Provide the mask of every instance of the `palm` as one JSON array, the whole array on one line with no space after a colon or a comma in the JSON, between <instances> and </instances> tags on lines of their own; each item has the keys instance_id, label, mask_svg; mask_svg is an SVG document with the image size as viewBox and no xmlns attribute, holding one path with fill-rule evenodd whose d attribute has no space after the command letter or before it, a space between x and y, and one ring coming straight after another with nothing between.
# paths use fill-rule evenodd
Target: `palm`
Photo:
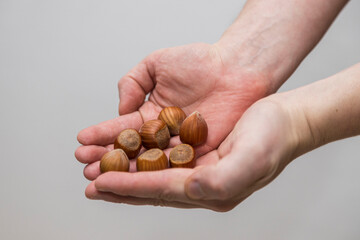
<instances>
[{"instance_id":1,"label":"palm","mask_svg":"<svg viewBox=\"0 0 360 240\"><path fill-rule=\"evenodd\" d=\"M258 84L260 79L253 78L239 70L230 69L222 64L221 51L212 45L204 44L193 44L184 46L161 50L148 57L146 61L147 67L151 80L156 83L153 88L149 97L149 101L144 103L139 109L145 121L152 118L156 118L161 108L168 106L179 106L188 114L196 110L200 112L207 121L209 129L208 139L205 145L198 149L199 154L205 153L218 147L219 145L232 129L237 121L245 110L254 102L266 94L263 87ZM122 81L127 81L125 77Z\"/></svg>"}]
</instances>

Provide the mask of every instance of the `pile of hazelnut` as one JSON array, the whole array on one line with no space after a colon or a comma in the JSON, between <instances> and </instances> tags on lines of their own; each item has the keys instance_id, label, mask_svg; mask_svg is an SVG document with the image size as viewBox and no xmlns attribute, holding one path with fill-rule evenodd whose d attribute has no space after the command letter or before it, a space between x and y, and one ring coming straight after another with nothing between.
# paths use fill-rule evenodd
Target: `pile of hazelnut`
<instances>
[{"instance_id":1,"label":"pile of hazelnut","mask_svg":"<svg viewBox=\"0 0 360 240\"><path fill-rule=\"evenodd\" d=\"M194 168L195 164L195 152L192 146L197 146L206 142L208 130L207 124L199 112L195 111L187 117L183 110L178 107L166 107L159 114L158 119L145 122L141 127L139 132L135 129L126 129L121 132L116 139L114 145L114 150L104 154L100 162L100 171L103 173L109 171L129 171L130 164L129 160L137 157L136 162L137 171L151 171L164 169L170 167ZM178 145L172 149L169 155L169 160L162 150L168 147L170 136L175 136L180 134L180 139L183 144ZM148 150L138 156L142 146Z\"/></svg>"}]
</instances>

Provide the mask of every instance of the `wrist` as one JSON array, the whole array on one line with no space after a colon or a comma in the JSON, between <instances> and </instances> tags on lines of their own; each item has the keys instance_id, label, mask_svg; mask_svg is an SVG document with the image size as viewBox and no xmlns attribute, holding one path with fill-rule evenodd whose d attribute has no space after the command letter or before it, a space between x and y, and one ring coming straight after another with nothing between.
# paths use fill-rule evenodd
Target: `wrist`
<instances>
[{"instance_id":1,"label":"wrist","mask_svg":"<svg viewBox=\"0 0 360 240\"><path fill-rule=\"evenodd\" d=\"M302 47L297 45L287 36L282 33L284 27L279 23L268 22L266 18L250 25L242 26L240 19L231 26L215 44L221 51L224 65L236 68L243 68L250 72L258 73L264 76L264 79L269 87L269 93L275 93L290 76L295 70L306 55L308 51Z\"/></svg>"},{"instance_id":2,"label":"wrist","mask_svg":"<svg viewBox=\"0 0 360 240\"><path fill-rule=\"evenodd\" d=\"M226 72L239 72L247 74L250 76L255 75L255 79L261 79L262 83L266 86L268 94L275 93L285 81L288 77L283 74L285 66L277 60L283 58L280 54L273 56L272 52L264 52L265 46L253 46L247 41L240 42L230 38L224 37L214 44L222 58L223 65L225 66Z\"/></svg>"},{"instance_id":3,"label":"wrist","mask_svg":"<svg viewBox=\"0 0 360 240\"><path fill-rule=\"evenodd\" d=\"M311 132L309 130L309 126L304 114L304 109L302 108L302 104L297 101L293 101L297 90L294 90L290 92L279 93L273 94L267 97L260 100L259 102L266 103L277 107L273 108L266 107L267 109L278 110L274 112L276 116L280 116L278 122L281 127L281 131L277 133L274 139L279 138L281 139L276 147L280 158L285 165L292 161L292 160L314 148L312 138Z\"/></svg>"},{"instance_id":4,"label":"wrist","mask_svg":"<svg viewBox=\"0 0 360 240\"><path fill-rule=\"evenodd\" d=\"M325 79L318 81L306 86L287 92L270 96L272 100L278 102L287 113L292 130L296 140L296 147L294 151L294 158L330 142L360 134L360 125L359 121L360 115L360 95L358 94L360 89L360 64L357 64L339 73Z\"/></svg>"}]
</instances>

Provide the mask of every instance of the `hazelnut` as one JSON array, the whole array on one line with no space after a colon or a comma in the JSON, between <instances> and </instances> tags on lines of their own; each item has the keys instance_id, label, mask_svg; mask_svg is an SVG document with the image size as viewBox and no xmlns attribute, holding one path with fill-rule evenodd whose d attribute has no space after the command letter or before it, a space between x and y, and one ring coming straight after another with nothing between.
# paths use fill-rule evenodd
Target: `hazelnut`
<instances>
[{"instance_id":1,"label":"hazelnut","mask_svg":"<svg viewBox=\"0 0 360 240\"><path fill-rule=\"evenodd\" d=\"M134 158L139 154L141 147L141 137L137 130L133 129L126 129L122 131L121 131L115 141L114 146L115 149L122 149L130 159Z\"/></svg>"},{"instance_id":2,"label":"hazelnut","mask_svg":"<svg viewBox=\"0 0 360 240\"><path fill-rule=\"evenodd\" d=\"M143 146L148 149L155 148L165 149L168 145L170 140L170 134L166 124L161 120L152 120L145 122L141 127L139 132L141 137Z\"/></svg>"},{"instance_id":3,"label":"hazelnut","mask_svg":"<svg viewBox=\"0 0 360 240\"><path fill-rule=\"evenodd\" d=\"M129 171L129 167L130 165L129 160L125 152L121 149L115 149L103 155L100 162L100 169L101 173L104 173L110 171L125 171L123 172Z\"/></svg>"},{"instance_id":4,"label":"hazelnut","mask_svg":"<svg viewBox=\"0 0 360 240\"><path fill-rule=\"evenodd\" d=\"M175 135L179 135L180 126L186 117L186 115L182 109L178 107L173 106L171 107L167 107L162 110L159 115L158 118L159 119L166 123L167 127L168 126L170 134L174 136Z\"/></svg>"},{"instance_id":5,"label":"hazelnut","mask_svg":"<svg viewBox=\"0 0 360 240\"><path fill-rule=\"evenodd\" d=\"M187 144L180 144L173 148L169 155L170 165L173 168L191 168L195 167L195 162L196 164L195 157L195 152L192 146L191 146Z\"/></svg>"},{"instance_id":6,"label":"hazelnut","mask_svg":"<svg viewBox=\"0 0 360 240\"><path fill-rule=\"evenodd\" d=\"M189 144L193 146L201 145L202 144L206 142L207 137L208 133L208 129L207 124L203 117L201 116L199 112L195 111L186 118L183 122L180 128L180 138L181 142Z\"/></svg>"},{"instance_id":7,"label":"hazelnut","mask_svg":"<svg viewBox=\"0 0 360 240\"><path fill-rule=\"evenodd\" d=\"M153 149L148 150L139 156L136 161L137 171L151 171L165 169L168 167L168 160L166 156L162 150L157 148L153 148Z\"/></svg>"}]
</instances>

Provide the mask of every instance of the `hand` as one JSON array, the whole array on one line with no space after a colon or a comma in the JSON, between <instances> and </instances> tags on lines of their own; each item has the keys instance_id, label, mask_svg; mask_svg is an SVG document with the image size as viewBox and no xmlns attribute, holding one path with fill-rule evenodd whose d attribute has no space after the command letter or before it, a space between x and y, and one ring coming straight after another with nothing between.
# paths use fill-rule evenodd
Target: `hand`
<instances>
[{"instance_id":1,"label":"hand","mask_svg":"<svg viewBox=\"0 0 360 240\"><path fill-rule=\"evenodd\" d=\"M128 128L139 129L143 122L152 119L156 119L161 109L166 106L179 106L188 114L196 110L200 112L207 122L209 131L206 143L196 149L197 156L201 156L217 148L233 128L236 122L252 103L268 94L267 78L246 67L224 65L222 61L227 54L216 44L212 45L200 43L160 50L147 57L119 81L119 89L120 97L119 112L121 116L115 119L107 121L83 130L78 134L78 139L84 146L79 147L75 154L79 161L89 164L84 170L84 175L91 180L95 179L99 174L99 161L102 155L113 148L112 143L121 130ZM174 137L170 143L170 147L180 143L179 137ZM145 96L150 92L149 101L144 102ZM135 164L130 164L133 172Z\"/></svg>"},{"instance_id":2,"label":"hand","mask_svg":"<svg viewBox=\"0 0 360 240\"><path fill-rule=\"evenodd\" d=\"M169 169L155 172L125 173L110 172L100 176L88 186L86 193L89 198L139 205L148 204L188 208L197 207L209 208L218 211L227 211L233 208L252 193L272 181L285 167L288 163L297 157L322 145L330 142L360 134L360 124L358 120L360 116L360 63L329 78L286 93L276 94L263 99L252 105L244 114L228 137L218 148L199 158L197 167L193 169ZM205 165L206 161L214 164Z\"/></svg>"},{"instance_id":3,"label":"hand","mask_svg":"<svg viewBox=\"0 0 360 240\"><path fill-rule=\"evenodd\" d=\"M297 147L297 135L291 126L291 119L295 115L289 116L289 111L284 110L278 103L267 98L255 104L247 110L234 129L219 148L197 159L197 167L193 169L168 169L160 171L131 173L115 172L109 172L101 175L86 188L86 195L92 199L100 199L113 202L137 205L155 205L185 208L193 208L198 207L211 209L217 211L227 211L233 208L248 196L274 179L289 162L293 157L294 151ZM203 164L209 162L213 164Z\"/></svg>"}]
</instances>

